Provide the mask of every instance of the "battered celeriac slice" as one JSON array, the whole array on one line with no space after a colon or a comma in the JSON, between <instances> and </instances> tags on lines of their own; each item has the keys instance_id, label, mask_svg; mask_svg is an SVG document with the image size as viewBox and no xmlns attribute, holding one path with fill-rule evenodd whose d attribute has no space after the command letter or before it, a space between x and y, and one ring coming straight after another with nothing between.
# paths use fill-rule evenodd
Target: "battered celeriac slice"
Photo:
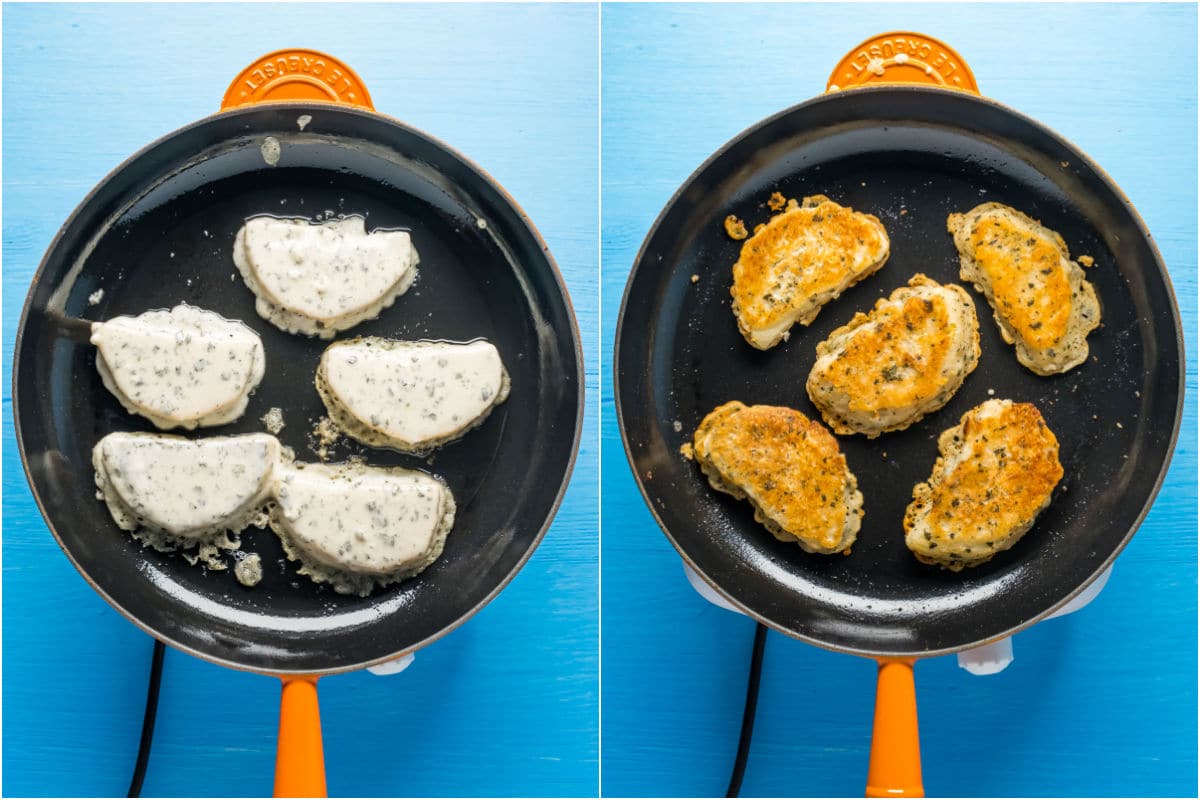
<instances>
[{"instance_id":1,"label":"battered celeriac slice","mask_svg":"<svg viewBox=\"0 0 1200 800\"><path fill-rule=\"evenodd\" d=\"M149 546L164 552L201 545L200 556L211 568L224 569L226 565L212 559L220 551L238 548L237 533L253 524L265 524L263 512L278 464L286 457L277 439L264 433L190 440L181 437L152 433L116 432L103 437L92 450L96 484L116 524Z\"/></svg>"},{"instance_id":2,"label":"battered celeriac slice","mask_svg":"<svg viewBox=\"0 0 1200 800\"><path fill-rule=\"evenodd\" d=\"M833 431L843 435L861 433L872 439L885 432L902 430L946 404L977 365L980 354L978 322L972 300L965 290L954 284L941 285L919 273L887 298L880 299L869 313L858 313L847 325L833 331L829 338L817 345L817 359L807 381L807 393Z\"/></svg>"},{"instance_id":3,"label":"battered celeriac slice","mask_svg":"<svg viewBox=\"0 0 1200 800\"><path fill-rule=\"evenodd\" d=\"M960 277L974 284L987 298L1004 341L1015 346L1018 361L1038 375L1064 373L1085 361L1088 355L1087 335L1100 325L1101 310L1094 287L1086 280L1082 266L1071 259L1063 237L1021 212L998 203L985 203L964 214L950 214L947 225L960 255Z\"/></svg>"},{"instance_id":4,"label":"battered celeriac slice","mask_svg":"<svg viewBox=\"0 0 1200 800\"><path fill-rule=\"evenodd\" d=\"M104 322L93 323L90 340L97 348L97 369L106 388L113 393L128 412L145 417L160 429L205 427L226 424L239 418L245 412L249 396L265 375L264 349L259 335L244 324L183 303L171 309L149 311L133 317L120 316Z\"/></svg>"},{"instance_id":5,"label":"battered celeriac slice","mask_svg":"<svg viewBox=\"0 0 1200 800\"><path fill-rule=\"evenodd\" d=\"M330 465L297 463L283 468L276 483L270 525L280 539L289 558L301 562L300 572L319 582L331 583L337 593L367 596L374 587L397 582L423 571L439 557L454 520L456 505L450 489L440 478L421 472L399 468L371 467L354 463Z\"/></svg>"},{"instance_id":6,"label":"battered celeriac slice","mask_svg":"<svg viewBox=\"0 0 1200 800\"><path fill-rule=\"evenodd\" d=\"M394 448L406 452L423 454L440 445L456 439L483 422L495 407L507 399L511 382L497 349L490 342L479 340L468 343L404 341L370 337L334 343L324 350L314 382L333 422L351 437L368 445Z\"/></svg>"},{"instance_id":7,"label":"battered celeriac slice","mask_svg":"<svg viewBox=\"0 0 1200 800\"><path fill-rule=\"evenodd\" d=\"M739 259L733 266L732 307L739 329L747 342L757 349L767 350L784 340L793 324L809 325L823 305L837 298L844 290L880 269L889 257L890 241L882 223L872 215L856 212L819 195L805 198L800 206L778 214L743 244Z\"/></svg>"},{"instance_id":8,"label":"battered celeriac slice","mask_svg":"<svg viewBox=\"0 0 1200 800\"><path fill-rule=\"evenodd\" d=\"M798 543L807 552L825 554L848 552L861 526L863 497L834 436L818 423L791 408L761 405L747 406L735 400L720 406L706 416L694 434L692 454L714 489L748 500L755 508L755 518L781 541Z\"/></svg>"},{"instance_id":9,"label":"battered celeriac slice","mask_svg":"<svg viewBox=\"0 0 1200 800\"><path fill-rule=\"evenodd\" d=\"M999 552L1009 549L1031 528L1036 517L1050 504L1053 491L1064 474L1058 458L1058 442L1033 404L992 399L963 414L960 424L943 432L938 441L940 455L927 482L916 485L904 519L907 546L921 562L956 571L983 564Z\"/></svg>"},{"instance_id":10,"label":"battered celeriac slice","mask_svg":"<svg viewBox=\"0 0 1200 800\"><path fill-rule=\"evenodd\" d=\"M258 314L286 332L304 334L327 339L366 320L373 319L408 289L415 277L419 257L406 230L377 230L367 234L363 217L356 215L321 223L302 219L261 216L248 219L235 238L233 260L256 300Z\"/></svg>"}]
</instances>

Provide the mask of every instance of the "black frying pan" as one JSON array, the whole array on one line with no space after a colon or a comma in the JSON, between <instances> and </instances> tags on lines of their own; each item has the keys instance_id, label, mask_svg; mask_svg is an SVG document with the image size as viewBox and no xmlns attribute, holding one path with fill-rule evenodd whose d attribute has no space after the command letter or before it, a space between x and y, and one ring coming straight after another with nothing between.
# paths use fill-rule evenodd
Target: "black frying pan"
<instances>
[{"instance_id":1,"label":"black frying pan","mask_svg":"<svg viewBox=\"0 0 1200 800\"><path fill-rule=\"evenodd\" d=\"M618 323L614 363L617 413L629 461L650 510L686 562L739 609L782 633L831 649L884 659L873 762L880 756L880 714L910 713L885 698L885 680L911 696L911 658L956 652L1005 637L1049 615L1079 593L1109 565L1143 520L1165 474L1181 420L1184 365L1180 320L1167 272L1144 224L1117 186L1077 148L1029 118L965 91L886 85L838 92L800 104L753 126L720 149L685 182L654 223L630 274ZM1003 343L984 298L972 289L980 321L982 355L978 367L947 406L907 430L878 438L840 437L841 446L865 496L864 524L850 557L813 555L774 539L754 519L750 505L711 490L697 468L677 452L706 414L724 401L786 405L820 420L804 389L818 342L920 271L941 282L959 282L957 253L946 229L947 216L990 200L1012 205L1062 233L1073 255L1091 254L1097 265L1086 273L1102 300L1103 327L1091 335L1088 362L1062 376L1040 378L1017 363L1012 347ZM955 574L918 563L904 545L901 521L915 483L928 477L937 456L936 436L993 394L998 397L1036 403L1059 440L1065 476L1051 505L1017 546L983 566ZM881 218L891 237L891 258L881 271L824 308L811 327L793 327L790 340L765 353L742 340L730 309L731 268L742 245L726 237L721 220L733 213L751 225L769 218L764 202L775 190L795 199L818 193ZM920 791L919 762L915 782L880 773L869 788ZM915 705L907 742L888 741L885 746L917 760Z\"/></svg>"},{"instance_id":2,"label":"black frying pan","mask_svg":"<svg viewBox=\"0 0 1200 800\"><path fill-rule=\"evenodd\" d=\"M316 102L274 103L221 113L181 129L146 147L115 170L76 209L53 241L34 279L18 329L13 377L17 440L32 490L52 532L79 571L106 600L143 630L181 650L226 666L280 675L318 675L360 669L420 648L459 625L494 597L530 557L559 505L577 452L583 408L581 343L567 294L552 256L528 219L496 183L462 156L413 128L365 110ZM90 322L186 302L246 322L263 338L268 370L245 415L234 424L188 433L190 437L262 431L261 415L273 405L283 409L286 426L278 437L303 460L316 460L308 439L314 422L325 413L312 381L326 341L285 334L255 314L254 297L236 273L231 256L234 235L247 217L264 213L301 215L365 213L368 227L409 228L421 259L416 284L378 318L344 333L409 339L490 340L500 351L512 380L511 396L479 428L425 460L350 443L334 451L333 461L358 453L371 465L401 465L437 473L449 483L459 508L442 556L421 575L363 598L342 596L299 575L270 531L249 530L243 548L261 554L266 572L259 586L247 590L228 572L203 571L178 557L144 549L117 528L95 493L90 451L102 436L115 430L154 430L148 421L127 414L101 383L88 337ZM268 165L260 148L268 135L282 143L277 166ZM100 288L104 298L94 307L87 299ZM312 118L300 131L301 114Z\"/></svg>"}]
</instances>

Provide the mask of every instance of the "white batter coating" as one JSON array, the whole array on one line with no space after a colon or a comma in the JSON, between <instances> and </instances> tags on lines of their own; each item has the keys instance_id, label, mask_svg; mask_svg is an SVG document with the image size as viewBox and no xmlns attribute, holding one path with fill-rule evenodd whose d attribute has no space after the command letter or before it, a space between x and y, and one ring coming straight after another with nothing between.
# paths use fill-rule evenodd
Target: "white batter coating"
<instances>
[{"instance_id":1,"label":"white batter coating","mask_svg":"<svg viewBox=\"0 0 1200 800\"><path fill-rule=\"evenodd\" d=\"M246 554L237 561L234 568L235 578L244 586L250 588L261 582L263 575L261 557L257 554Z\"/></svg>"},{"instance_id":2,"label":"white batter coating","mask_svg":"<svg viewBox=\"0 0 1200 800\"><path fill-rule=\"evenodd\" d=\"M265 433L191 440L163 434L116 432L103 437L92 452L96 483L117 525L162 552L201 545L201 556L211 568L224 569L225 565L210 558L220 551L238 548L237 533L256 522L269 498L277 466L285 456L277 439Z\"/></svg>"},{"instance_id":3,"label":"white batter coating","mask_svg":"<svg viewBox=\"0 0 1200 800\"><path fill-rule=\"evenodd\" d=\"M437 446L458 438L484 421L493 408L508 399L509 378L497 349L484 339L465 344L442 342L407 342L370 337L331 344L322 355L315 383L332 419L350 436L369 445L392 447L406 452L425 453Z\"/></svg>"},{"instance_id":4,"label":"white batter coating","mask_svg":"<svg viewBox=\"0 0 1200 800\"><path fill-rule=\"evenodd\" d=\"M129 412L145 417L161 429L205 427L226 424L239 418L245 411L249 396L264 377L265 363L263 345L257 334L244 324L183 303L169 310L152 310L134 317L122 316L92 325L91 341L98 349L97 368L105 385Z\"/></svg>"},{"instance_id":5,"label":"white batter coating","mask_svg":"<svg viewBox=\"0 0 1200 800\"><path fill-rule=\"evenodd\" d=\"M408 289L414 279L419 258L408 231L366 231L364 218L356 215L318 224L305 219L284 219L262 216L249 219L236 235L233 259L249 289L257 296L256 309L260 315L284 331L327 338L378 315Z\"/></svg>"},{"instance_id":6,"label":"white batter coating","mask_svg":"<svg viewBox=\"0 0 1200 800\"><path fill-rule=\"evenodd\" d=\"M333 465L297 464L282 467L276 484L270 525L280 538L289 557L302 563L300 571L318 582L330 582L339 593L366 596L377 585L387 585L419 573L439 557L454 520L455 503L449 488L439 478L420 472L398 468L381 468L350 463Z\"/></svg>"}]
</instances>

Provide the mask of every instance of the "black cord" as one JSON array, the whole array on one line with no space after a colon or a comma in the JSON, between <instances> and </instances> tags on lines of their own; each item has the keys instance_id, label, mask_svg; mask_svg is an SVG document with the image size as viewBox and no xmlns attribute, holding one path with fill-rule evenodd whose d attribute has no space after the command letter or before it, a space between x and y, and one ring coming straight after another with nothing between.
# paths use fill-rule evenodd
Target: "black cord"
<instances>
[{"instance_id":1,"label":"black cord","mask_svg":"<svg viewBox=\"0 0 1200 800\"><path fill-rule=\"evenodd\" d=\"M142 730L137 757L127 796L135 799L140 796L149 759L155 725L165 650L164 644L156 639L154 642L152 658Z\"/></svg>"},{"instance_id":2,"label":"black cord","mask_svg":"<svg viewBox=\"0 0 1200 800\"><path fill-rule=\"evenodd\" d=\"M744 711L738 747L726 795L727 798L735 798L739 796L749 754L753 732L767 630L765 625L758 623L756 627L748 680Z\"/></svg>"}]
</instances>

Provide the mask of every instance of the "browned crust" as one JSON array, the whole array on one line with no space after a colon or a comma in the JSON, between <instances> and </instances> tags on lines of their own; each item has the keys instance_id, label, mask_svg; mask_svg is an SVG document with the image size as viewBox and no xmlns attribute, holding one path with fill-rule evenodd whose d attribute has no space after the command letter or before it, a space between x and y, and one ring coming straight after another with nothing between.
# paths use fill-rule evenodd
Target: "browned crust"
<instances>
[{"instance_id":1,"label":"browned crust","mask_svg":"<svg viewBox=\"0 0 1200 800\"><path fill-rule=\"evenodd\" d=\"M704 419L694 435L693 455L714 488L753 503L757 520L782 541L797 541L806 551L826 554L844 551L854 542L860 524L862 495L834 436L820 424L793 409L766 405L747 406L734 400L717 408Z\"/></svg>"},{"instance_id":2,"label":"browned crust","mask_svg":"<svg viewBox=\"0 0 1200 800\"><path fill-rule=\"evenodd\" d=\"M878 270L886 262L890 245L886 231L878 218L841 206L824 196L806 197L803 203L778 214L744 243L738 260L733 267L733 310L742 334L753 347L768 349L782 340L791 324L810 325L822 306L839 296L842 291ZM764 342L761 330L784 326Z\"/></svg>"},{"instance_id":3,"label":"browned crust","mask_svg":"<svg viewBox=\"0 0 1200 800\"><path fill-rule=\"evenodd\" d=\"M1004 400L990 400L963 415L960 424L947 430L939 437L939 456L929 480L914 487L913 499L904 516L905 541L918 560L955 571L987 562L998 552L1011 548L1031 527L1036 517L1049 505L1054 490L1064 473L1058 457L1058 442L1035 405Z\"/></svg>"},{"instance_id":4,"label":"browned crust","mask_svg":"<svg viewBox=\"0 0 1200 800\"><path fill-rule=\"evenodd\" d=\"M919 273L885 299L881 298L869 313L859 313L817 346L817 360L806 384L807 392L829 426L840 435L862 433L871 438L908 427L950 400L977 365L980 354L978 324L972 300L965 290L955 284L942 285ZM965 331L955 323L956 314Z\"/></svg>"},{"instance_id":5,"label":"browned crust","mask_svg":"<svg viewBox=\"0 0 1200 800\"><path fill-rule=\"evenodd\" d=\"M747 238L748 234L744 222L732 214L726 217L724 221L724 226L726 233L731 239L738 240L743 240Z\"/></svg>"},{"instance_id":6,"label":"browned crust","mask_svg":"<svg viewBox=\"0 0 1200 800\"><path fill-rule=\"evenodd\" d=\"M1081 266L1071 259L1066 243L1059 234L1017 210L998 203L985 203L964 214L950 214L946 223L960 255L960 275L985 295L1005 342L1015 345L1019 362L1041 376L1065 372L1086 360L1088 354L1087 335L1100 324L1100 308L1094 287L1087 281Z\"/></svg>"}]
</instances>

